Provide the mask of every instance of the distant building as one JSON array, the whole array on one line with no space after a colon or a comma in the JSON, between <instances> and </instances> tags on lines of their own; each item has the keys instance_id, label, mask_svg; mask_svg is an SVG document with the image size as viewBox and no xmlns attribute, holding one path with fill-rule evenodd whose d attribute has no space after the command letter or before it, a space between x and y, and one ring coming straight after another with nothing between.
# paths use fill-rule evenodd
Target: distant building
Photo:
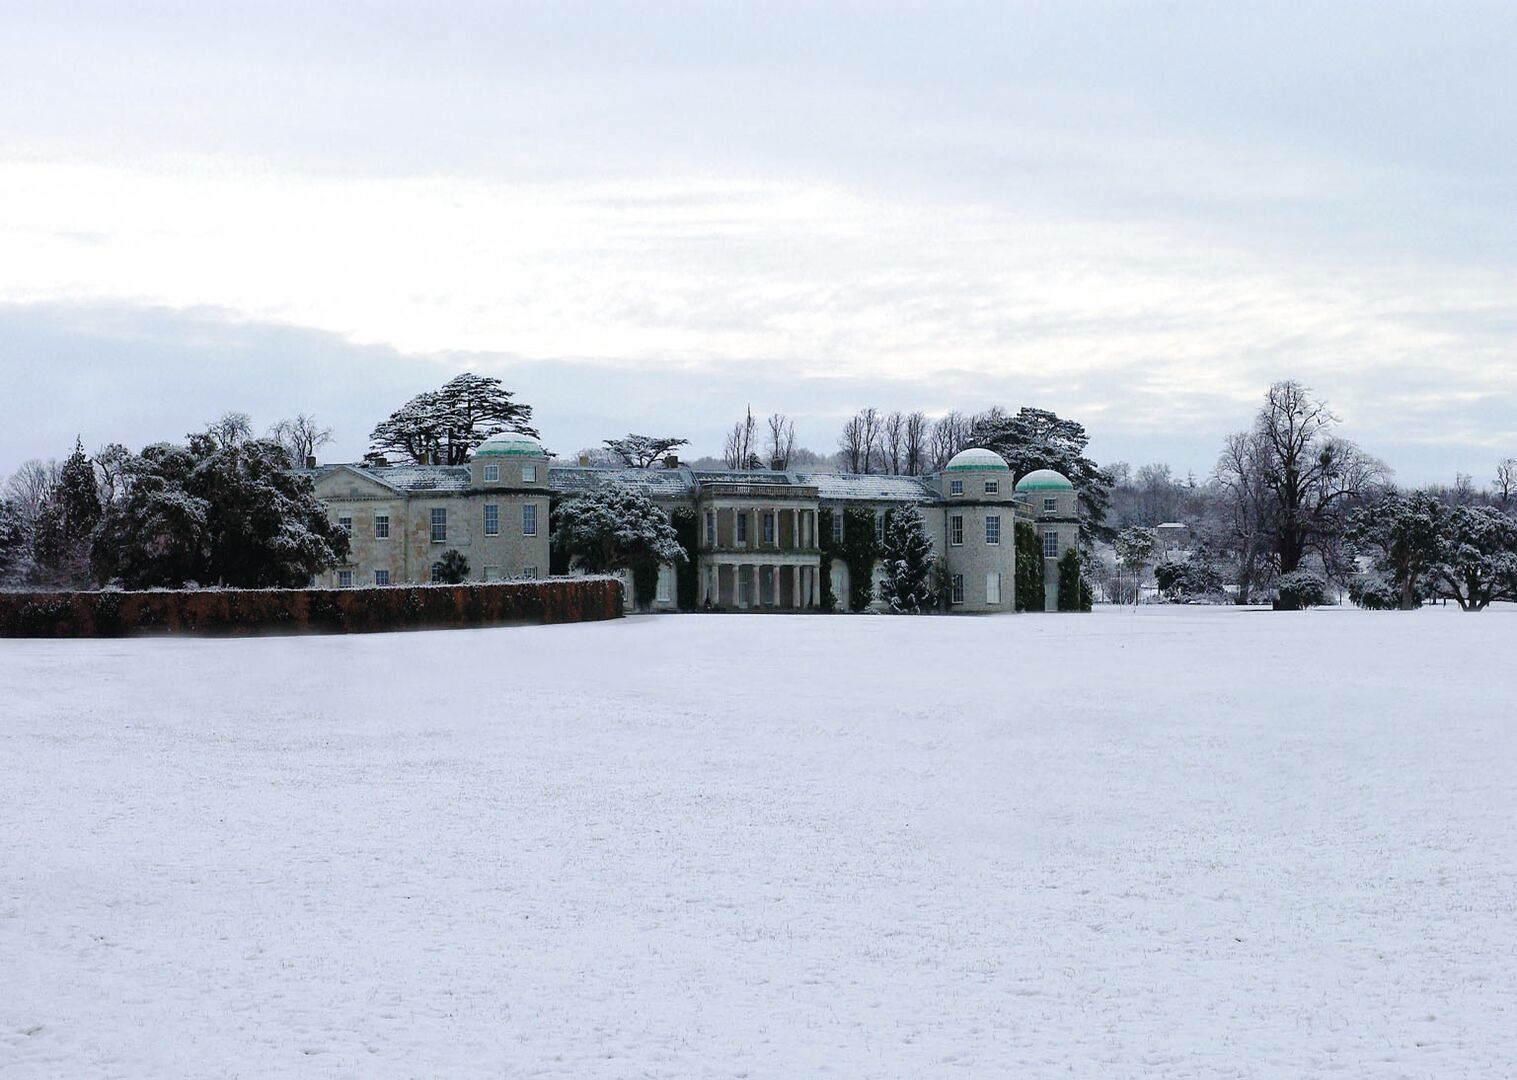
<instances>
[{"instance_id":1,"label":"distant building","mask_svg":"<svg viewBox=\"0 0 1517 1080\"><path fill-rule=\"evenodd\" d=\"M484 581L545 577L549 567L549 512L552 501L616 485L634 488L668 511L689 507L699 522L696 571L698 606L745 610L810 610L822 607L823 563L819 530L827 515L840 540L845 511L862 509L873 515L880 536L889 510L915 504L951 578L953 610L965 613L1014 610L1015 526L1018 520L1033 523L1042 549L1047 609L1057 610L1058 558L1078 543L1078 522L1073 485L1063 476L1045 469L1030 474L1013 487L1011 471L997 453L976 447L959 453L936 475L921 477L826 472L695 470L672 461L651 469L552 464L539 443L520 435L502 435L483 442L467 466L328 465L309 470L318 496L353 540L348 562L328 573L322 583L338 587L434 581L439 556L452 548L467 557L472 579ZM654 609L677 610L674 568L666 566L660 573ZM847 598L851 582L844 560L832 559L827 583L834 597Z\"/></svg>"}]
</instances>

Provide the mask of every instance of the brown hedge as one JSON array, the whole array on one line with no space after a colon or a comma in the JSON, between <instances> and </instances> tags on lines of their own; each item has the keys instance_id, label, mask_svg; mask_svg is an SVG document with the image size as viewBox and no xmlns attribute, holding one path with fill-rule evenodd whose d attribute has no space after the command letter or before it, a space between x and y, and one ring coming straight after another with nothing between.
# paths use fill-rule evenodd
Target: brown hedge
<instances>
[{"instance_id":1,"label":"brown hedge","mask_svg":"<svg viewBox=\"0 0 1517 1080\"><path fill-rule=\"evenodd\" d=\"M54 592L50 593L0 592L0 637L116 637L147 633L234 635L281 633L351 633L426 628L463 628L519 623L562 623L617 618L623 614L623 585L613 578L585 578L528 582L331 589Z\"/></svg>"}]
</instances>

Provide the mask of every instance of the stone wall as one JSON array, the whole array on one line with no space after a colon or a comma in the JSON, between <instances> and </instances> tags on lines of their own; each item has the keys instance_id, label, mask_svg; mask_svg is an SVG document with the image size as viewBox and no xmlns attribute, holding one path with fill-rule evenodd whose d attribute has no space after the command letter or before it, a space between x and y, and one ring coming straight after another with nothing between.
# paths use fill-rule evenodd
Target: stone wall
<instances>
[{"instance_id":1,"label":"stone wall","mask_svg":"<svg viewBox=\"0 0 1517 1080\"><path fill-rule=\"evenodd\" d=\"M426 628L454 628L593 621L620 617L623 610L622 583L608 577L506 583L335 589L52 592L48 593L0 592L0 637L111 637L157 633L224 635L369 632Z\"/></svg>"}]
</instances>

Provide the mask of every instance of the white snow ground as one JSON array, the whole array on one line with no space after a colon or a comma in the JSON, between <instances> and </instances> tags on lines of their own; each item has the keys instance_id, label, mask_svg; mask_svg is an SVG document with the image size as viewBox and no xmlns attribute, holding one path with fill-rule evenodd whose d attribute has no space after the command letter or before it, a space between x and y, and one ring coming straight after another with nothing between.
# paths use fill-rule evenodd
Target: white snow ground
<instances>
[{"instance_id":1,"label":"white snow ground","mask_svg":"<svg viewBox=\"0 0 1517 1080\"><path fill-rule=\"evenodd\" d=\"M650 617L596 625L319 638L0 643L0 1075L30 1076L1079 1077L1517 1076L1517 612L1301 613L1161 608L1078 617Z\"/></svg>"}]
</instances>

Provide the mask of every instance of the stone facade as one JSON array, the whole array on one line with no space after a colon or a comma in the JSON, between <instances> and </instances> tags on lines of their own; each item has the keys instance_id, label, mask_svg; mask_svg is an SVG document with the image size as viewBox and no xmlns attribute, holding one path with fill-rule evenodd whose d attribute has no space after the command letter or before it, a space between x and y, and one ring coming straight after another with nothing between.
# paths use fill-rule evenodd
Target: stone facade
<instances>
[{"instance_id":1,"label":"stone facade","mask_svg":"<svg viewBox=\"0 0 1517 1080\"><path fill-rule=\"evenodd\" d=\"M549 502L620 484L636 488L672 515L684 508L697 520L696 604L704 609L805 611L821 609L826 588L846 604L849 571L841 559L831 560L831 581L823 583L823 509L837 522L851 508L873 515L878 536L891 509L914 504L952 580L953 612L980 613L1015 610L1015 525L1031 520L1054 554L1044 560L1050 611L1057 606L1057 559L1078 541L1073 487L1057 474L1034 473L1017 485L1004 461L988 450L969 450L955 457L940 475L918 477L770 471L695 471L677 464L646 469L554 465L533 440L504 435L482 445L469 465L381 467L338 465L312 470L317 494L353 536L349 561L317 583L337 586L428 582L442 553L455 549L467 559L472 580L517 579L549 573ZM676 571L665 566L651 606L656 610L677 610Z\"/></svg>"}]
</instances>

